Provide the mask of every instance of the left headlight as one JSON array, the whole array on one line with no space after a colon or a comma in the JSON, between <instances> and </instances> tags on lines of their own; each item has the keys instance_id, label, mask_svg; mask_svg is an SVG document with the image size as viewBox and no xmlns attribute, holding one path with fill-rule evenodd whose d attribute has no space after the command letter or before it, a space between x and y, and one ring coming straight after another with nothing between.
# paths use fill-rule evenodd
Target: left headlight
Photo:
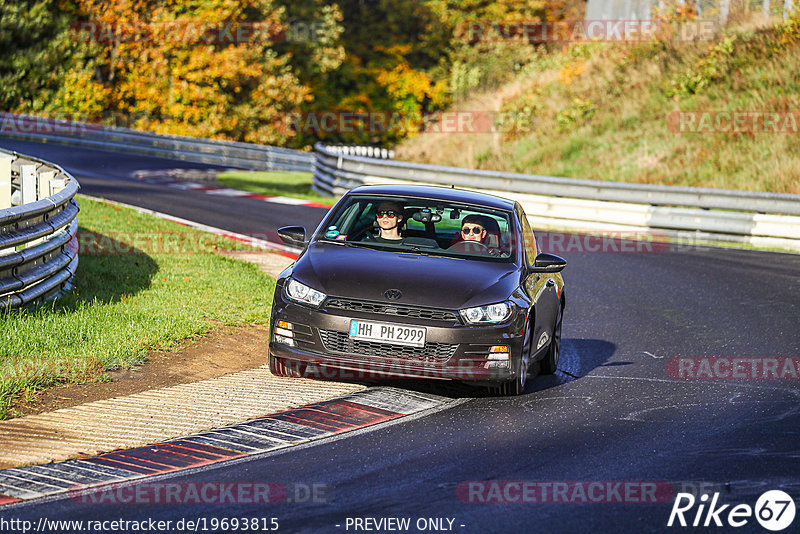
<instances>
[{"instance_id":1,"label":"left headlight","mask_svg":"<svg viewBox=\"0 0 800 534\"><path fill-rule=\"evenodd\" d=\"M327 296L325 294L297 281L290 277L286 285L286 294L292 301L310 305L318 308Z\"/></svg>"},{"instance_id":2,"label":"left headlight","mask_svg":"<svg viewBox=\"0 0 800 534\"><path fill-rule=\"evenodd\" d=\"M467 324L493 324L503 322L511 316L512 310L512 306L508 301L484 306L469 308L460 310L460 314Z\"/></svg>"}]
</instances>

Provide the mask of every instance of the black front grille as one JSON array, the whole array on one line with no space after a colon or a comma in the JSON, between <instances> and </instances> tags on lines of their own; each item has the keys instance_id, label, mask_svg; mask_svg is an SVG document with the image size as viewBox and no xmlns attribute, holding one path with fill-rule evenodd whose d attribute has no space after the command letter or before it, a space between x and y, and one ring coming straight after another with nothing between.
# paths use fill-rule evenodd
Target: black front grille
<instances>
[{"instance_id":1,"label":"black front grille","mask_svg":"<svg viewBox=\"0 0 800 534\"><path fill-rule=\"evenodd\" d=\"M451 311L427 308L405 306L383 303L341 299L330 299L325 306L329 309L335 309L339 310L361 312L369 314L378 314L389 315L399 317L407 317L449 322L454 323L458 322L458 318L457 314Z\"/></svg>"},{"instance_id":2,"label":"black front grille","mask_svg":"<svg viewBox=\"0 0 800 534\"><path fill-rule=\"evenodd\" d=\"M320 329L320 335L327 351L338 353L389 358L397 358L441 363L446 361L453 356L458 345L454 344L426 342L425 347L417 347L357 340L350 338L348 333L343 332Z\"/></svg>"}]
</instances>

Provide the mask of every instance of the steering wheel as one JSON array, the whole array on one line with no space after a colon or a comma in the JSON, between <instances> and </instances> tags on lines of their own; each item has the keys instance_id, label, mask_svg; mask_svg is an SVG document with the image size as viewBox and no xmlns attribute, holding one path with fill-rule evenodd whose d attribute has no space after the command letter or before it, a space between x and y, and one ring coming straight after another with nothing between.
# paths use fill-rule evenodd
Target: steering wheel
<instances>
[{"instance_id":1,"label":"steering wheel","mask_svg":"<svg viewBox=\"0 0 800 534\"><path fill-rule=\"evenodd\" d=\"M464 252L484 254L489 253L489 248L484 243L477 241L469 241L465 240L463 241L459 241L452 245L448 250L456 252Z\"/></svg>"}]
</instances>

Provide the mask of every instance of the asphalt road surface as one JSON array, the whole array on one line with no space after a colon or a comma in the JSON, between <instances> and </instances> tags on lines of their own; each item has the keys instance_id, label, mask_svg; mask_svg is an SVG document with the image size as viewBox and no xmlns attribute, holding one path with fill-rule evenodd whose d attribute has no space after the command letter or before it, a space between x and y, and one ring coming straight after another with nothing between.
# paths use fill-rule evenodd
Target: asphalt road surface
<instances>
[{"instance_id":1,"label":"asphalt road surface","mask_svg":"<svg viewBox=\"0 0 800 534\"><path fill-rule=\"evenodd\" d=\"M159 185L149 184L134 177L137 171L152 171L179 169L204 169L223 168L210 165L157 158L55 144L44 144L0 138L0 148L34 156L59 164L76 177L81 185L81 193L138 206L239 233L250 234L274 233L279 228L299 219L312 228L318 224L326 210L319 208L271 203L249 198L231 198L207 194L197 191L178 191Z\"/></svg>"},{"instance_id":2,"label":"asphalt road surface","mask_svg":"<svg viewBox=\"0 0 800 534\"><path fill-rule=\"evenodd\" d=\"M176 505L86 504L64 497L3 508L0 517L37 520L41 518L86 520L147 519L176 521L205 518L209 531L231 531L233 526L210 523L211 518L277 518L280 532L339 532L404 531L404 523L387 523L388 518L408 518L411 531L500 532L660 532L666 531L767 532L752 515L736 530L728 522L732 505L745 504L752 508L766 490L784 490L800 504L800 255L686 246L653 252L565 252L566 305L562 359L557 375L532 379L524 396L494 399L470 388L410 383L400 386L440 393L455 400L446 409L295 448L188 473L162 477L161 482L277 482L289 489L289 500L278 504ZM199 165L58 146L0 140L0 145L58 162L78 176L85 193L139 205L238 232L257 232L288 224L315 225L323 213L319 209L276 206L248 199L223 198L139 184L129 179L132 170ZM698 501L683 514L690 526L699 510L703 493L709 496L696 527L667 527L677 492L694 493ZM723 527L702 527L715 492L718 505L730 504L719 516ZM800 517L784 532L799 531Z\"/></svg>"}]
</instances>

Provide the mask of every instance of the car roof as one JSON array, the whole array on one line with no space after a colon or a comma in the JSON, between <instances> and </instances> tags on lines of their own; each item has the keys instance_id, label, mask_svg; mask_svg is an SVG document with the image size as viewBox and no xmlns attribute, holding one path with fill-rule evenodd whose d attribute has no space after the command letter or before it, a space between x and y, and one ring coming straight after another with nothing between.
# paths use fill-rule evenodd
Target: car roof
<instances>
[{"instance_id":1,"label":"car roof","mask_svg":"<svg viewBox=\"0 0 800 534\"><path fill-rule=\"evenodd\" d=\"M468 190L445 187L408 184L389 184L387 185L371 185L359 186L350 190L347 194L367 194L397 196L440 200L471 204L487 207L512 211L515 205L515 201L492 195Z\"/></svg>"}]
</instances>

